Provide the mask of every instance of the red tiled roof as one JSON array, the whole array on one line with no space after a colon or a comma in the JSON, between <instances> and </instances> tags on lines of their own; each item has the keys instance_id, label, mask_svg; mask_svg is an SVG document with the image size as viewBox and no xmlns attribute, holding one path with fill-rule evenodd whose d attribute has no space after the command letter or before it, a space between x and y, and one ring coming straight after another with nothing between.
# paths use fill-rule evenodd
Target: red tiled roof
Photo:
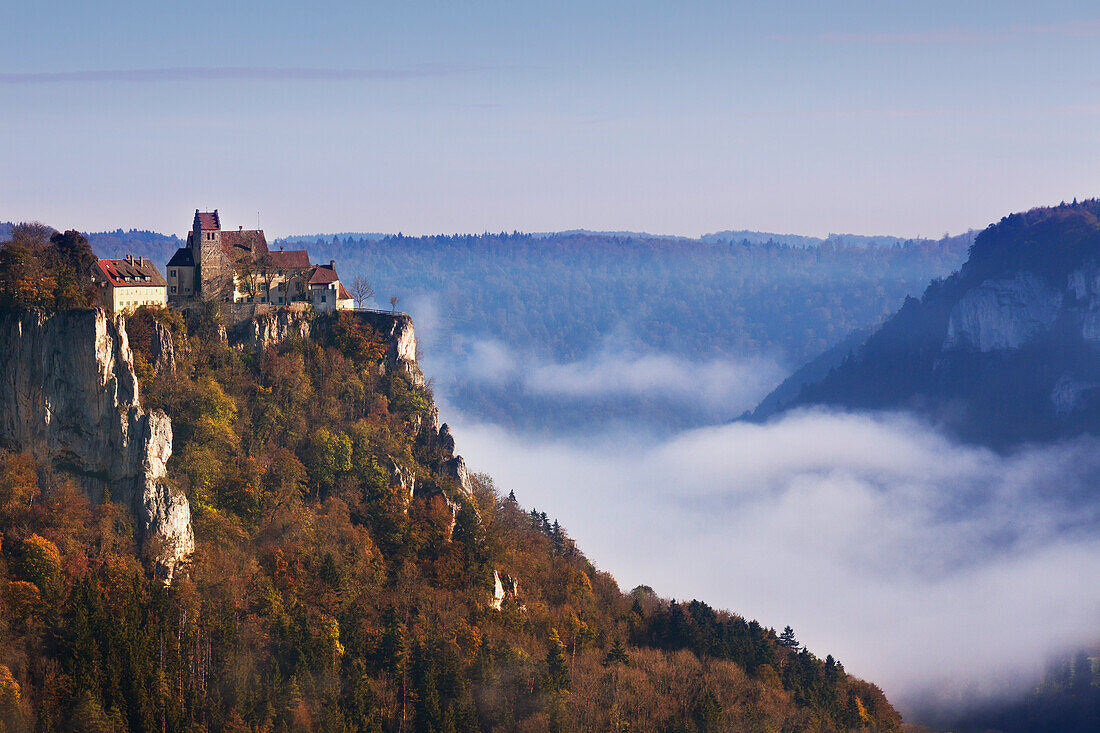
<instances>
[{"instance_id":1,"label":"red tiled roof","mask_svg":"<svg viewBox=\"0 0 1100 733\"><path fill-rule=\"evenodd\" d=\"M138 287L165 286L166 282L153 263L147 258L134 257L119 259L99 259L93 269L93 279L99 282L107 282L116 287Z\"/></svg>"},{"instance_id":2,"label":"red tiled roof","mask_svg":"<svg viewBox=\"0 0 1100 733\"><path fill-rule=\"evenodd\" d=\"M329 284L338 281L339 278L333 265L316 265L311 273L308 282L308 286Z\"/></svg>"},{"instance_id":3,"label":"red tiled roof","mask_svg":"<svg viewBox=\"0 0 1100 733\"><path fill-rule=\"evenodd\" d=\"M270 255L273 266L284 269L308 269L310 266L308 252L304 250L296 250L294 251L271 251Z\"/></svg>"},{"instance_id":4,"label":"red tiled roof","mask_svg":"<svg viewBox=\"0 0 1100 733\"><path fill-rule=\"evenodd\" d=\"M243 230L233 231L221 231L220 237L221 249L234 264L246 261L263 259L269 252L263 230Z\"/></svg>"},{"instance_id":5,"label":"red tiled roof","mask_svg":"<svg viewBox=\"0 0 1100 733\"><path fill-rule=\"evenodd\" d=\"M220 218L217 211L211 212L200 212L196 210L195 217L195 223L194 227L196 230L200 229L205 230L220 230Z\"/></svg>"},{"instance_id":6,"label":"red tiled roof","mask_svg":"<svg viewBox=\"0 0 1100 733\"><path fill-rule=\"evenodd\" d=\"M351 300L352 297L341 282L338 287L337 300Z\"/></svg>"}]
</instances>

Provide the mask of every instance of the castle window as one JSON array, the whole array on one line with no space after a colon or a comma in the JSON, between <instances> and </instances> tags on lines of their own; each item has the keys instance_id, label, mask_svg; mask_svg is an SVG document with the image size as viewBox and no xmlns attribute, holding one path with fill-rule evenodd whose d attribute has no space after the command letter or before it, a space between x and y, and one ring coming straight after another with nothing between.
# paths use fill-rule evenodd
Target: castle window
<instances>
[{"instance_id":1,"label":"castle window","mask_svg":"<svg viewBox=\"0 0 1100 733\"><path fill-rule=\"evenodd\" d=\"M177 277L177 273L175 269L171 269L169 272L169 276L174 278Z\"/></svg>"},{"instance_id":2,"label":"castle window","mask_svg":"<svg viewBox=\"0 0 1100 733\"><path fill-rule=\"evenodd\" d=\"M173 285L172 287L171 285L171 291L172 293L176 293L177 291L177 286Z\"/></svg>"}]
</instances>

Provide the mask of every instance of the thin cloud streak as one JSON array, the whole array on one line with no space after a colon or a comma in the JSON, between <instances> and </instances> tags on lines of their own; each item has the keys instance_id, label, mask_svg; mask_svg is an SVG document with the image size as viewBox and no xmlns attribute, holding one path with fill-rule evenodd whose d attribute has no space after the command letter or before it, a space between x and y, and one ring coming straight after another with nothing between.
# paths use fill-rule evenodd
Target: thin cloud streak
<instances>
[{"instance_id":1,"label":"thin cloud streak","mask_svg":"<svg viewBox=\"0 0 1100 733\"><path fill-rule=\"evenodd\" d=\"M835 43L878 44L904 43L909 44L962 44L991 42L1016 39L1031 36L1048 36L1068 38L1085 38L1100 35L1100 20L1089 20L1041 25L1019 25L998 29L979 29L943 28L912 32L891 32L887 31L865 32L827 32L807 35L777 34L768 36L769 40L782 41L801 41L814 40Z\"/></svg>"},{"instance_id":2,"label":"thin cloud streak","mask_svg":"<svg viewBox=\"0 0 1100 733\"><path fill-rule=\"evenodd\" d=\"M15 73L0 73L0 84L19 85L65 83L109 83L114 82L147 83L214 81L382 81L447 76L483 71L488 67L441 64L421 64L386 68L358 69L289 67L190 67Z\"/></svg>"}]
</instances>

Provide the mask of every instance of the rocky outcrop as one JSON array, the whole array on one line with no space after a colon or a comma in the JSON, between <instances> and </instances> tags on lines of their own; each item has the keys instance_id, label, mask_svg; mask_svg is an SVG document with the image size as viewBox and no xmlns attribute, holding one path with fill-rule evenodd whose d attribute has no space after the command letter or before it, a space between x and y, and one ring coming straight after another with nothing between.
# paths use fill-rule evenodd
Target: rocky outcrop
<instances>
[{"instance_id":1,"label":"rocky outcrop","mask_svg":"<svg viewBox=\"0 0 1100 733\"><path fill-rule=\"evenodd\" d=\"M387 343L386 366L405 376L416 386L423 386L425 382L423 374L417 362L417 348L412 319L407 314L370 311L353 311L354 314L381 334Z\"/></svg>"},{"instance_id":2,"label":"rocky outcrop","mask_svg":"<svg viewBox=\"0 0 1100 733\"><path fill-rule=\"evenodd\" d=\"M233 329L228 341L235 345L252 350L260 350L280 343L289 339L308 338L315 330L327 328L333 322L330 316L321 317L305 310L280 307L271 311L259 312L252 318L242 320ZM357 318L380 334L387 346L382 369L404 375L415 386L421 387L426 383L416 357L417 348L412 318L406 314L371 311L343 311Z\"/></svg>"},{"instance_id":3,"label":"rocky outcrop","mask_svg":"<svg viewBox=\"0 0 1100 733\"><path fill-rule=\"evenodd\" d=\"M283 308L272 312L262 313L235 326L232 342L244 345L251 350L261 350L290 339L307 339L311 332L313 317L311 313L305 311Z\"/></svg>"},{"instance_id":4,"label":"rocky outcrop","mask_svg":"<svg viewBox=\"0 0 1100 733\"><path fill-rule=\"evenodd\" d=\"M451 430L445 422L439 429L437 436L437 445L441 457L440 472L455 481L464 496L472 500L474 495L472 482L464 460L461 455L455 455L455 442Z\"/></svg>"},{"instance_id":5,"label":"rocky outcrop","mask_svg":"<svg viewBox=\"0 0 1100 733\"><path fill-rule=\"evenodd\" d=\"M489 605L494 610L500 611L504 600L506 596L504 587L498 571L494 569L493 574L493 590Z\"/></svg>"},{"instance_id":6,"label":"rocky outcrop","mask_svg":"<svg viewBox=\"0 0 1100 733\"><path fill-rule=\"evenodd\" d=\"M0 413L0 441L9 449L32 452L41 464L72 475L88 490L94 500L100 501L108 490L111 498L132 508L142 539L151 552L159 573L168 580L195 549L188 500L166 484L166 463L172 452L172 421L161 411L146 412L140 407L139 391L123 317L111 318L100 310L55 312L33 309L0 313L0 341L6 345L0 355L0 389L4 390Z\"/></svg>"},{"instance_id":7,"label":"rocky outcrop","mask_svg":"<svg viewBox=\"0 0 1100 733\"><path fill-rule=\"evenodd\" d=\"M972 347L984 352L1020 348L1048 330L1058 318L1063 302L1063 294L1050 287L1040 278L1031 272L1023 271L1008 279L989 279L964 293L951 311L948 322L944 348Z\"/></svg>"},{"instance_id":8,"label":"rocky outcrop","mask_svg":"<svg viewBox=\"0 0 1100 733\"><path fill-rule=\"evenodd\" d=\"M444 461L442 465L442 472L449 478L453 479L459 487L463 495L473 498L473 487L466 464L462 456L455 456Z\"/></svg>"},{"instance_id":9,"label":"rocky outcrop","mask_svg":"<svg viewBox=\"0 0 1100 733\"><path fill-rule=\"evenodd\" d=\"M387 468L390 473L391 479L391 485L400 489L403 496L407 499L411 499L414 495L416 491L416 476L413 470L400 464L391 456L387 455L383 465Z\"/></svg>"},{"instance_id":10,"label":"rocky outcrop","mask_svg":"<svg viewBox=\"0 0 1100 733\"><path fill-rule=\"evenodd\" d=\"M512 577L506 574L501 574L498 570L494 569L493 574L493 589L488 606L494 610L501 611L504 601L508 598L513 598L518 604L519 600L519 586L517 581Z\"/></svg>"},{"instance_id":11,"label":"rocky outcrop","mask_svg":"<svg viewBox=\"0 0 1100 733\"><path fill-rule=\"evenodd\" d=\"M816 404L856 410L912 411L965 440L1007 450L1021 444L1100 434L1100 262L1100 198L1010 215L979 234L964 266L949 278L929 284L921 299L908 298L901 309L820 377L799 383L790 379L775 392L787 396L773 412Z\"/></svg>"},{"instance_id":12,"label":"rocky outcrop","mask_svg":"<svg viewBox=\"0 0 1100 733\"><path fill-rule=\"evenodd\" d=\"M158 374L173 374L176 369L176 354L174 338L170 330L159 322L154 319L152 323L153 331L151 342L151 351L152 365Z\"/></svg>"}]
</instances>

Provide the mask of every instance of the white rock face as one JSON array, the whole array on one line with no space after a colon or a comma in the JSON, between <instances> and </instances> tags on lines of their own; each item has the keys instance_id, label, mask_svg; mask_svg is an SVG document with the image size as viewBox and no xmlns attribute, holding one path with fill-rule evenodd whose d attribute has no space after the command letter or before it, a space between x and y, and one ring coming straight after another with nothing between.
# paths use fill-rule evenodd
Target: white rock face
<instances>
[{"instance_id":1,"label":"white rock face","mask_svg":"<svg viewBox=\"0 0 1100 733\"><path fill-rule=\"evenodd\" d=\"M406 314L371 311L353 312L355 316L378 331L386 343L387 348L384 365L385 369L393 370L408 377L415 386L422 386L425 382L422 372L416 360L417 347L412 319ZM259 351L291 338L308 338L315 329L323 327L310 313L280 310L259 315L235 328L232 342Z\"/></svg>"},{"instance_id":2,"label":"white rock face","mask_svg":"<svg viewBox=\"0 0 1100 733\"><path fill-rule=\"evenodd\" d=\"M160 573L168 580L195 549L188 500L165 484L166 464L172 449L171 420L162 412L145 413L140 406L137 381L122 316L112 320L102 310L53 312L34 309L0 314L0 387L3 397L0 407L0 441L11 447L34 454L39 461L76 475L99 502L108 488L112 499L132 507L143 540L153 551Z\"/></svg>"},{"instance_id":3,"label":"white rock face","mask_svg":"<svg viewBox=\"0 0 1100 733\"><path fill-rule=\"evenodd\" d=\"M950 314L944 348L971 347L983 352L1019 348L1052 326L1058 316L1063 303L1063 294L1054 290L1033 274L1021 271L1012 279L986 281L966 293L955 306Z\"/></svg>"},{"instance_id":4,"label":"white rock face","mask_svg":"<svg viewBox=\"0 0 1100 733\"><path fill-rule=\"evenodd\" d=\"M416 489L416 476L414 471L407 467L401 465L391 456L387 454L385 466L389 469L391 476L391 486L399 487L406 499L410 499L414 496Z\"/></svg>"},{"instance_id":5,"label":"white rock face","mask_svg":"<svg viewBox=\"0 0 1100 733\"><path fill-rule=\"evenodd\" d=\"M392 314L367 311L357 313L358 317L376 329L383 337L387 344L386 364L388 369L395 369L397 373L405 375L416 386L424 386L424 377L416 359L416 342L412 319L407 314Z\"/></svg>"},{"instance_id":6,"label":"white rock face","mask_svg":"<svg viewBox=\"0 0 1100 733\"><path fill-rule=\"evenodd\" d=\"M1074 302L1073 307L1079 317L1082 338L1087 342L1094 343L1100 343L1100 269L1095 262L1090 262L1083 267L1071 273L1068 278L1067 289Z\"/></svg>"},{"instance_id":7,"label":"white rock face","mask_svg":"<svg viewBox=\"0 0 1100 733\"><path fill-rule=\"evenodd\" d=\"M466 464L462 456L456 456L444 462L444 472L455 480L463 494L469 498L473 499L473 487Z\"/></svg>"},{"instance_id":8,"label":"white rock face","mask_svg":"<svg viewBox=\"0 0 1100 733\"><path fill-rule=\"evenodd\" d=\"M493 577L494 579L494 587L492 596L490 600L489 606L497 611L501 610L502 605L505 598L505 590L498 571L494 569Z\"/></svg>"},{"instance_id":9,"label":"white rock face","mask_svg":"<svg viewBox=\"0 0 1100 733\"><path fill-rule=\"evenodd\" d=\"M245 323L243 327L246 332L246 343L252 349L261 351L266 348L291 338L308 338L311 332L312 315L302 312L293 312L284 309L271 313L262 314Z\"/></svg>"}]
</instances>

